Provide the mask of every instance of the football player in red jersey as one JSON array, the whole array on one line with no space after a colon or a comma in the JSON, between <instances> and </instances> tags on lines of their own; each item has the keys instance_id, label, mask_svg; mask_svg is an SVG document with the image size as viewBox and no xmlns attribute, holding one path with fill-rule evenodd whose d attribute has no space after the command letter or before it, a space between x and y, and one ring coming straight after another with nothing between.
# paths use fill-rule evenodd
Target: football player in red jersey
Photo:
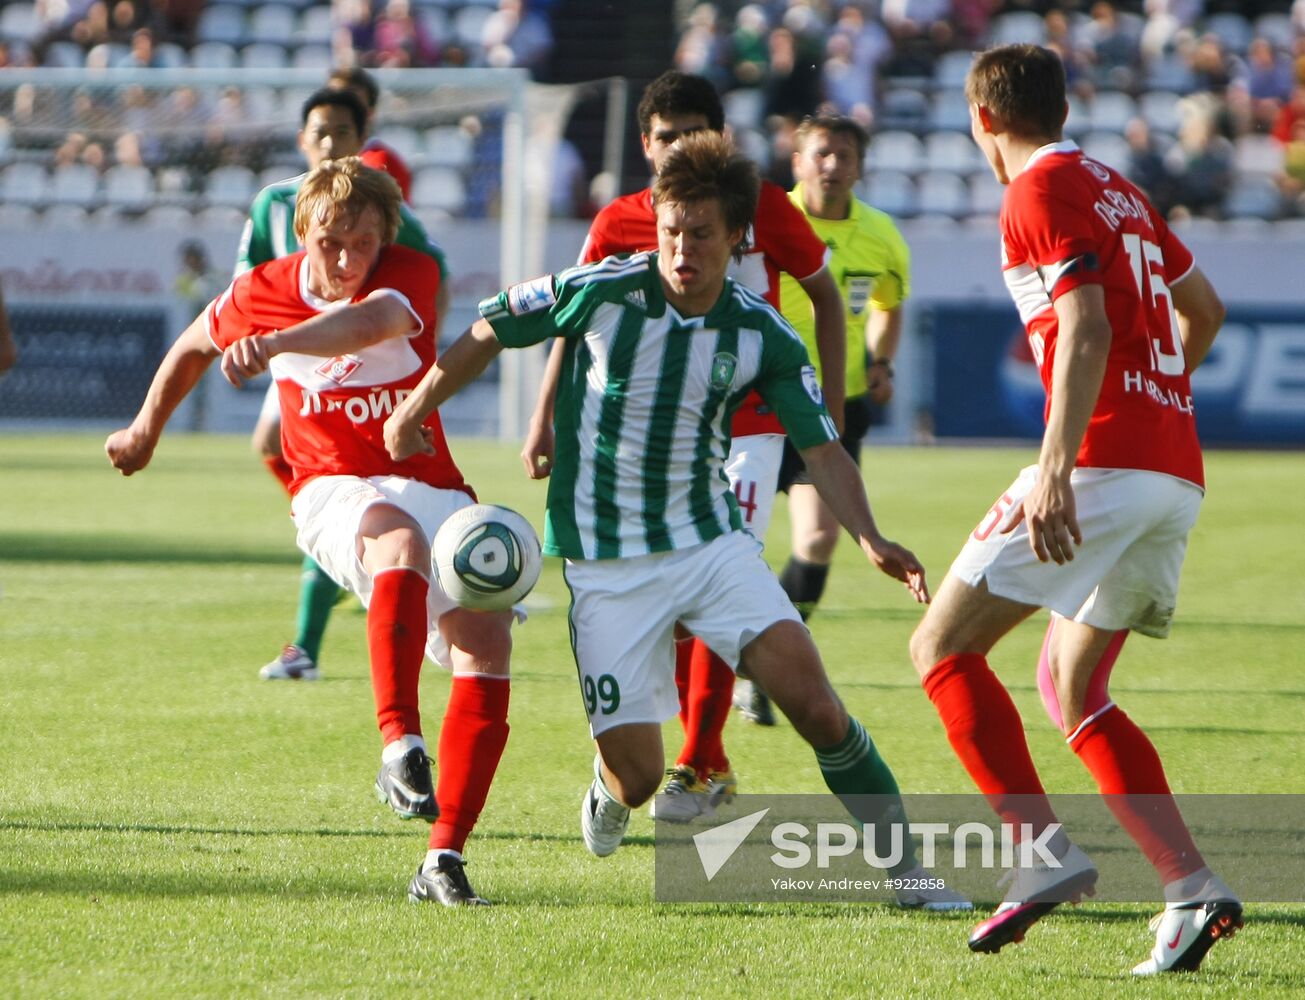
<instances>
[{"instance_id":1,"label":"football player in red jersey","mask_svg":"<svg viewBox=\"0 0 1305 1000\"><path fill-rule=\"evenodd\" d=\"M270 369L280 395L285 456L294 472L289 486L300 547L367 606L367 636L373 690L384 751L375 791L399 816L433 822L426 859L409 886L409 897L452 905L482 904L465 876L461 852L483 805L507 739L510 631L515 612L473 612L457 607L431 579L430 541L445 518L476 499L450 456L436 413L424 422L435 452L394 462L380 437L385 419L435 362L439 264L423 253L393 243L399 226L401 195L393 179L351 157L322 163L304 179L295 206L295 233L305 249L243 272L188 328L165 356L135 421L105 442L110 462L126 476L147 466L169 416L217 357L233 385ZM439 783L435 788L418 710L418 679L426 652L454 674L439 744Z\"/></svg>"},{"instance_id":2,"label":"football player in red jersey","mask_svg":"<svg viewBox=\"0 0 1305 1000\"><path fill-rule=\"evenodd\" d=\"M824 403L841 428L844 389L841 377L846 349L842 301L826 262L828 250L780 186L763 182L754 223L746 237L747 250L731 269L729 276L764 296L772 306L779 307L779 273L785 272L796 278L812 300L816 325L816 340L824 373ZM685 635L677 644L677 681L686 740L654 809L662 818L690 821L733 795L737 784L720 737L731 707L735 676L729 666L700 642ZM745 526L763 543L776 491L783 446L783 426L755 392L741 405L732 422L733 443L727 468ZM724 107L713 85L704 78L671 70L647 86L636 109L643 147L653 176L681 135L700 130L724 131ZM657 248L656 218L650 187L613 200L594 219L578 262L591 263L612 256ZM553 404L562 352L554 347L522 454L528 473L537 479L550 474L553 444Z\"/></svg>"},{"instance_id":3,"label":"football player in red jersey","mask_svg":"<svg viewBox=\"0 0 1305 1000\"><path fill-rule=\"evenodd\" d=\"M397 151L374 136L375 118L381 91L374 77L359 67L336 69L331 74L326 85L331 89L347 90L355 94L363 103L367 111L365 134L367 138L359 155L367 166L389 173L398 183L405 201L410 200L412 176L409 167Z\"/></svg>"},{"instance_id":4,"label":"football player in red jersey","mask_svg":"<svg viewBox=\"0 0 1305 1000\"><path fill-rule=\"evenodd\" d=\"M1162 638L1169 629L1188 534L1204 496L1202 464L1188 376L1208 352L1225 314L1220 299L1188 251L1136 187L1062 137L1066 106L1064 68L1055 53L1033 45L1011 45L979 54L966 80L974 138L1006 191L1000 219L1003 275L1022 318L1046 393L1046 428L1037 465L1025 469L984 516L958 556L911 641L911 656L959 758L1003 819L1045 837L1059 864L1016 868L1010 889L995 915L974 928L969 947L990 953L1015 940L1056 904L1093 892L1097 869L1060 829L1034 766L1015 704L986 661L994 644L1042 606L1052 613L1037 672L1047 712L1094 778L1118 820L1156 869L1164 886L1165 911L1156 919L1156 947L1134 974L1195 969L1213 943L1242 925L1242 908L1230 888L1207 868L1175 804L1152 742L1107 694L1109 674L1129 630Z\"/></svg>"}]
</instances>

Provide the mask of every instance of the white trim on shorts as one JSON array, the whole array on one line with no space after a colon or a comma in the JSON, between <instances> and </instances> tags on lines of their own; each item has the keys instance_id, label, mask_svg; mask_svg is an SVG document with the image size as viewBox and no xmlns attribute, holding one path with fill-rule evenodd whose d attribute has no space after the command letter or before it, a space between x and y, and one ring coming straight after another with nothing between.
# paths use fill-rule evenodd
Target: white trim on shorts
<instances>
[{"instance_id":1,"label":"white trim on shorts","mask_svg":"<svg viewBox=\"0 0 1305 1000\"><path fill-rule=\"evenodd\" d=\"M784 435L767 433L734 438L724 469L738 502L745 529L756 537L764 546L778 488L778 478L784 452Z\"/></svg>"},{"instance_id":2,"label":"white trim on shorts","mask_svg":"<svg viewBox=\"0 0 1305 1000\"><path fill-rule=\"evenodd\" d=\"M674 673L673 627L679 621L736 670L742 650L766 629L781 621L802 620L761 556L761 544L749 532L735 531L687 549L609 560L566 560L564 573L572 598L569 621L582 699L593 737L613 727L633 723L661 723L677 714L679 706ZM585 688L612 690L609 675L618 687L620 700L595 698L591 714Z\"/></svg>"},{"instance_id":3,"label":"white trim on shorts","mask_svg":"<svg viewBox=\"0 0 1305 1000\"><path fill-rule=\"evenodd\" d=\"M365 511L376 504L391 504L418 522L428 544L449 515L475 502L466 491L455 489L441 489L414 479L396 476L359 477L346 475L317 477L305 485L292 500L291 512L297 527L297 543L336 583L357 595L365 607L369 605L373 581L363 565L359 553L358 536ZM441 616L458 606L440 587L433 566L426 566L424 575L430 580L427 602L428 617L427 656L447 669L453 669L449 648L436 626ZM519 606L513 608L518 622L526 620L525 610Z\"/></svg>"},{"instance_id":4,"label":"white trim on shorts","mask_svg":"<svg viewBox=\"0 0 1305 1000\"><path fill-rule=\"evenodd\" d=\"M1071 474L1077 517L1083 540L1069 563L1039 562L1031 549L1026 520L1004 535L998 528L1012 508L1023 500L1036 482L1037 466L1026 467L978 525L952 565L949 573L973 587L985 582L990 593L1023 604L1046 608L1074 621L1108 631L1127 629L1160 638L1169 633L1187 539L1199 511L1204 492L1195 484L1159 472L1127 469L1076 468Z\"/></svg>"}]
</instances>

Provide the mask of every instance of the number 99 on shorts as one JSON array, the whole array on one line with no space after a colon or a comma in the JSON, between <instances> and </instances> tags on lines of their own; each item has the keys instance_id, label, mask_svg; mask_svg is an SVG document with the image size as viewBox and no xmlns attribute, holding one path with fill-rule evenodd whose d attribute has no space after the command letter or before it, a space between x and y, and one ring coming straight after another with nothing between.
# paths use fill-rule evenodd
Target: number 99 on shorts
<instances>
[{"instance_id":1,"label":"number 99 on shorts","mask_svg":"<svg viewBox=\"0 0 1305 1000\"><path fill-rule=\"evenodd\" d=\"M596 680L593 676L586 674L582 676L582 690L588 715L592 717L596 715L612 715L619 707L621 698L619 685L615 677L610 674L599 675Z\"/></svg>"}]
</instances>

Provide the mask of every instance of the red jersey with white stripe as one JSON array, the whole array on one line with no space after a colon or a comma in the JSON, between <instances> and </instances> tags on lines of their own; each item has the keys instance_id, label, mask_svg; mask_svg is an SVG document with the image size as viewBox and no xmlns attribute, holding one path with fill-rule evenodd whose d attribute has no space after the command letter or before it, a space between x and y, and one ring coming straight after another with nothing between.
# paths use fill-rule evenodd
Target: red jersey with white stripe
<instances>
[{"instance_id":1,"label":"red jersey with white stripe","mask_svg":"<svg viewBox=\"0 0 1305 1000\"><path fill-rule=\"evenodd\" d=\"M412 314L412 332L406 337L391 338L353 353L332 358L290 353L275 355L269 368L277 386L281 406L283 455L295 473L289 488L293 495L314 477L331 475L400 476L441 488L469 490L449 452L437 411L424 422L434 432L435 455L420 454L396 463L383 445L382 426L396 405L414 388L436 358L435 294L439 281L439 266L431 257L404 247L386 246L371 276L351 301L358 302L379 289L398 298ZM288 328L347 302L326 302L308 289L309 268L304 250L260 265L238 277L205 311L206 331L219 350L246 336L259 336Z\"/></svg>"},{"instance_id":2,"label":"red jersey with white stripe","mask_svg":"<svg viewBox=\"0 0 1305 1000\"><path fill-rule=\"evenodd\" d=\"M411 170L397 151L379 140L372 139L367 141L359 155L366 166L388 173L398 183L405 201L410 201L411 178Z\"/></svg>"},{"instance_id":3,"label":"red jersey with white stripe","mask_svg":"<svg viewBox=\"0 0 1305 1000\"><path fill-rule=\"evenodd\" d=\"M1156 470L1203 486L1203 463L1196 429L1190 383L1169 286L1187 275L1194 265L1192 254L1173 233L1139 190L1119 173L1086 156L1071 140L1040 147L1009 186L1002 206L1003 276L1024 323L1047 397L1049 412L1058 324L1053 302L1057 296L1086 283L1102 285L1112 338L1103 385L1076 461L1076 466Z\"/></svg>"},{"instance_id":4,"label":"red jersey with white stripe","mask_svg":"<svg viewBox=\"0 0 1305 1000\"><path fill-rule=\"evenodd\" d=\"M826 264L828 249L781 187L770 182L762 181L753 227L746 236L749 247L741 262L731 262L729 277L763 296L777 311L780 307L780 273L786 273L801 281L814 275ZM614 254L628 254L657 248L656 216L649 187L614 200L598 213L591 226L577 263L592 263ZM732 419L731 432L733 437L770 433L785 433L777 417L755 391L744 400Z\"/></svg>"}]
</instances>

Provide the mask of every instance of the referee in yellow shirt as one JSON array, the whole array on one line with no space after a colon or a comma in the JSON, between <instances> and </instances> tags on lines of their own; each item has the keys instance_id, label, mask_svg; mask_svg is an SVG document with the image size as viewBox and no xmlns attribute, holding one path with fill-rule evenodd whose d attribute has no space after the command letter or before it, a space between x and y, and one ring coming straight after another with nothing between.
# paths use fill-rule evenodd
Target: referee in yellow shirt
<instances>
[{"instance_id":1,"label":"referee in yellow shirt","mask_svg":"<svg viewBox=\"0 0 1305 1000\"><path fill-rule=\"evenodd\" d=\"M843 446L859 465L861 441L870 426L873 404L884 405L893 394L893 362L902 330L902 304L909 293L909 250L893 219L852 196L852 187L860 178L869 136L852 118L827 115L808 118L797 129L792 160L796 185L789 196L831 251L829 265L844 300L848 341ZM841 527L812 486L798 452L786 443L778 487L788 493L793 550L779 580L805 621L821 597ZM788 275L783 275L780 296L784 316L799 333L816 360L812 304L799 284ZM746 716L759 724L772 725L775 719L765 694L755 687L750 694L741 689L735 699Z\"/></svg>"}]
</instances>

